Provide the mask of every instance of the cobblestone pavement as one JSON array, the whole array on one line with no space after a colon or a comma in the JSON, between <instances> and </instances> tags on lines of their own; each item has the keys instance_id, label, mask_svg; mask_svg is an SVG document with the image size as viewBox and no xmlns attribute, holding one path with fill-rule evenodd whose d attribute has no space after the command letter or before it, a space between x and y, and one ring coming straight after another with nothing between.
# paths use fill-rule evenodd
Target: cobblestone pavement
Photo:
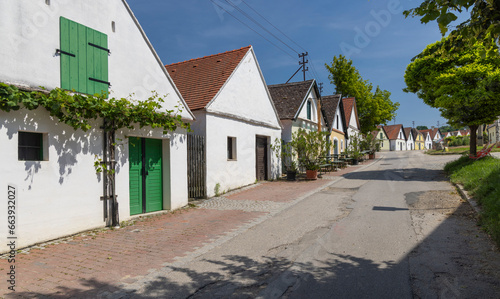
<instances>
[{"instance_id":1,"label":"cobblestone pavement","mask_svg":"<svg viewBox=\"0 0 500 299\"><path fill-rule=\"evenodd\" d=\"M102 229L88 232L42 244L23 250L16 256L16 292L12 292L7 289L7 275L9 264L5 255L0 258L0 273L4 273L4 279L0 279L0 296L10 298L120 298L120 291L148 279L149 275L172 265L179 266L206 252L285 209L328 185L345 173L355 171L358 167L349 167L341 171L324 174L322 179L314 181L304 181L288 182L284 181L264 182L234 191L219 197L200 202L196 207L188 208L169 213L158 214L136 220L132 225L116 229Z\"/></svg>"}]
</instances>

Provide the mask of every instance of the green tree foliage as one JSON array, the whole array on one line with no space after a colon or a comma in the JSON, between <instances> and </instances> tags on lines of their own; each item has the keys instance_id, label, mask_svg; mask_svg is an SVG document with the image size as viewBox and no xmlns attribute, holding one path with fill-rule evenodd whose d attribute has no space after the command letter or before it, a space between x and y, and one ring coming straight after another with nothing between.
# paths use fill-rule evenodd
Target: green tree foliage
<instances>
[{"instance_id":1,"label":"green tree foliage","mask_svg":"<svg viewBox=\"0 0 500 299\"><path fill-rule=\"evenodd\" d=\"M417 126L416 129L419 130L426 130L429 128L426 126Z\"/></svg>"},{"instance_id":2,"label":"green tree foliage","mask_svg":"<svg viewBox=\"0 0 500 299\"><path fill-rule=\"evenodd\" d=\"M342 94L343 97L355 97L361 129L365 134L376 129L377 125L385 125L396 116L396 112L400 103L395 103L390 99L391 93L386 90L382 90L377 86L374 93L372 84L367 80L363 79L356 68L352 64L352 60L348 60L342 54L338 57L334 56L331 65L325 64L325 66L330 73L329 78L332 84L335 85L337 94Z\"/></svg>"},{"instance_id":3,"label":"green tree foliage","mask_svg":"<svg viewBox=\"0 0 500 299\"><path fill-rule=\"evenodd\" d=\"M450 34L450 38L442 46L448 49L456 47L463 48L469 45L473 45L478 40L484 44L483 55L488 50L490 55L494 55L496 46L494 40L498 43L500 36L500 1L496 0L457 0L453 1L445 0L425 0L417 7L403 12L405 16L420 17L421 23L427 23L431 21L436 21L443 36L447 33L450 28L453 21L457 20L457 15L465 11L469 12L470 16L465 22L458 25Z\"/></svg>"},{"instance_id":4,"label":"green tree foliage","mask_svg":"<svg viewBox=\"0 0 500 299\"><path fill-rule=\"evenodd\" d=\"M479 125L493 122L500 114L500 57L498 53L494 56L481 56L484 47L480 42L460 51L453 51L443 55L442 41L430 45L408 65L405 74L405 81L407 86L403 91L415 93L428 105L439 109L443 117L447 119L450 125L462 127L469 126L471 132L470 153L476 154L476 132Z\"/></svg>"}]
</instances>

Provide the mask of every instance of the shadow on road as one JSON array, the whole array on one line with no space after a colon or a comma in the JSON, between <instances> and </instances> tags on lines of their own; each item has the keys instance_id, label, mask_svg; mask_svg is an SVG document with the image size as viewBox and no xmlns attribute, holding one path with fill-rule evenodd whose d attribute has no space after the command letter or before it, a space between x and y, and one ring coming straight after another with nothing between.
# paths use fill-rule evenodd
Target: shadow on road
<instances>
[{"instance_id":1,"label":"shadow on road","mask_svg":"<svg viewBox=\"0 0 500 299\"><path fill-rule=\"evenodd\" d=\"M470 206L466 202L458 205L441 207L441 215L446 215L447 219L438 227L424 237L420 243L403 259L396 261L385 261L381 263L362 257L346 254L335 254L328 246L329 242L317 240L316 244L323 244L315 252L313 262L303 263L275 256L267 256L256 260L245 256L233 255L224 256L219 260L203 260L211 271L195 271L185 267L170 268L172 272L148 282L139 294L118 286L118 280L126 274L117 276L117 284L102 283L96 279L80 280L81 288L70 288L60 287L58 293L38 293L16 292L14 298L34 297L39 298L185 298L253 298L261 294L264 298L274 297L293 298L322 298L328 293L330 297L343 298L374 297L382 295L386 298L431 298L496 298L500 292L498 282L500 278L500 259L498 251L476 225ZM421 203L426 194L422 193L409 205L410 213L417 218L425 213L425 206L429 204L436 206L440 199L435 197L433 202ZM411 292L402 296L398 286L390 283L401 275L410 276ZM185 279L173 279L180 276Z\"/></svg>"},{"instance_id":2,"label":"shadow on road","mask_svg":"<svg viewBox=\"0 0 500 299\"><path fill-rule=\"evenodd\" d=\"M407 181L418 181L422 182L439 181L446 181L443 170L433 170L418 168L408 168L406 169L392 169L384 170L362 171L355 172L349 173L344 176L346 179L353 180L366 180Z\"/></svg>"}]
</instances>

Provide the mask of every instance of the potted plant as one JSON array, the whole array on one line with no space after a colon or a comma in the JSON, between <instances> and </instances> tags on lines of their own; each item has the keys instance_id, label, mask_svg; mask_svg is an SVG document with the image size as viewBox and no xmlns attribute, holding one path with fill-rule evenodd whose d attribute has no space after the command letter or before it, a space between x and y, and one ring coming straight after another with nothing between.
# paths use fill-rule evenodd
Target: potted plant
<instances>
[{"instance_id":1,"label":"potted plant","mask_svg":"<svg viewBox=\"0 0 500 299\"><path fill-rule=\"evenodd\" d=\"M375 153L380 150L380 143L376 136L371 134L368 134L364 140L362 142L364 150L368 151L369 159L375 159L376 155Z\"/></svg>"},{"instance_id":2,"label":"potted plant","mask_svg":"<svg viewBox=\"0 0 500 299\"><path fill-rule=\"evenodd\" d=\"M358 165L360 159L363 155L361 151L362 151L363 142L362 141L358 134L351 136L352 139L347 149L348 156L352 159L352 165Z\"/></svg>"},{"instance_id":3,"label":"potted plant","mask_svg":"<svg viewBox=\"0 0 500 299\"><path fill-rule=\"evenodd\" d=\"M292 135L292 139L291 146L296 150L299 164L302 167L306 168L306 179L317 179L317 173L320 168L321 161L327 152L328 146L327 138L328 132L307 131L303 129L300 129Z\"/></svg>"}]
</instances>

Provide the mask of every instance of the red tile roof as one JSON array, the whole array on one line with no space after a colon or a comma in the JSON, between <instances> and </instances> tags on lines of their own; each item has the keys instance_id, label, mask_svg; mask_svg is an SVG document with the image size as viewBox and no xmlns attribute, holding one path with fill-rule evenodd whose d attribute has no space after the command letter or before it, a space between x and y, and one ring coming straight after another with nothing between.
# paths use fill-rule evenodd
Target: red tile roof
<instances>
[{"instance_id":1,"label":"red tile roof","mask_svg":"<svg viewBox=\"0 0 500 299\"><path fill-rule=\"evenodd\" d=\"M398 125L391 125L385 126L383 127L385 131L387 136L388 136L389 140L393 140L398 139L398 135L400 131L403 127L401 124L396 124Z\"/></svg>"},{"instance_id":2,"label":"red tile roof","mask_svg":"<svg viewBox=\"0 0 500 299\"><path fill-rule=\"evenodd\" d=\"M437 133L439 129L437 128L432 128L434 129L420 130L421 133L425 135L425 133L429 133L431 140L434 140L435 136Z\"/></svg>"},{"instance_id":3,"label":"red tile roof","mask_svg":"<svg viewBox=\"0 0 500 299\"><path fill-rule=\"evenodd\" d=\"M410 135L412 134L411 131L412 133L412 128L410 127L406 127L408 128L404 128L404 132L406 136L407 141L408 140Z\"/></svg>"},{"instance_id":4,"label":"red tile roof","mask_svg":"<svg viewBox=\"0 0 500 299\"><path fill-rule=\"evenodd\" d=\"M208 103L213 99L250 49L251 45L247 47L213 55L172 64L165 66L177 87L191 110L197 110L205 108Z\"/></svg>"},{"instance_id":5,"label":"red tile roof","mask_svg":"<svg viewBox=\"0 0 500 299\"><path fill-rule=\"evenodd\" d=\"M349 127L351 115L352 115L352 111L354 108L355 115L357 119L356 118L356 122L359 130L360 127L357 110L356 103L356 101L354 97L350 97L352 98L346 98L342 99L344 110L345 117L346 121L346 126Z\"/></svg>"}]
</instances>

